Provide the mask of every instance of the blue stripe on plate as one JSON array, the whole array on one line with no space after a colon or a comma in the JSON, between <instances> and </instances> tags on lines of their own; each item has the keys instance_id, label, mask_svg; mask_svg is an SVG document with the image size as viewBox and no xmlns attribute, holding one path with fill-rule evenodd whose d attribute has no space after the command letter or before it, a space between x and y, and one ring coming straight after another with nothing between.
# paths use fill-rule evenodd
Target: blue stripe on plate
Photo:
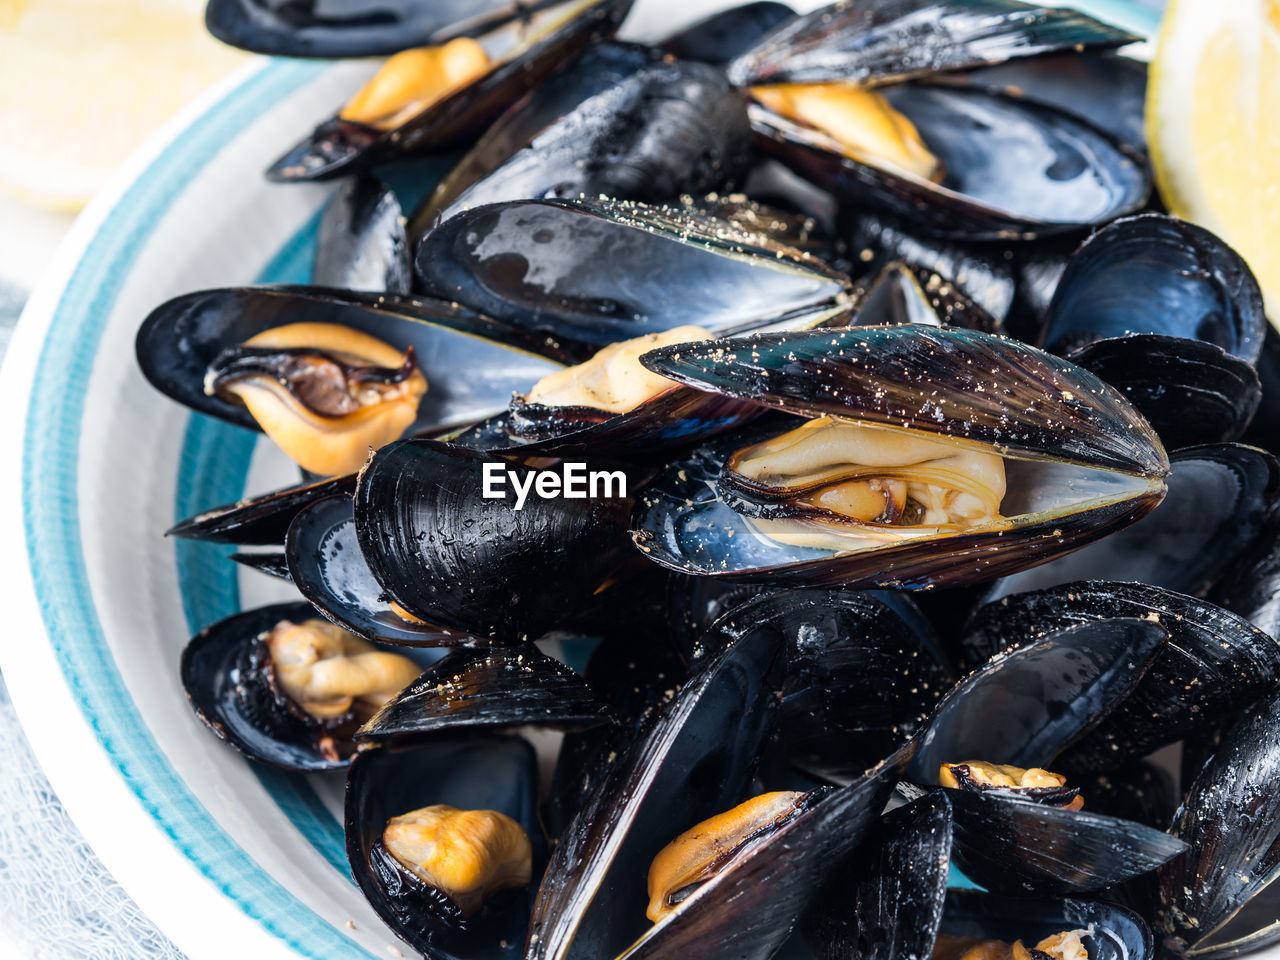
<instances>
[{"instance_id":1,"label":"blue stripe on plate","mask_svg":"<svg viewBox=\"0 0 1280 960\"><path fill-rule=\"evenodd\" d=\"M55 310L35 373L33 395L42 399L29 407L25 429L22 474L25 532L36 594L54 655L90 727L134 794L185 857L246 913L303 956L326 960L373 957L292 896L227 836L169 764L135 708L104 639L89 588L80 534L77 477L80 427L86 400L85 392L105 323L141 248L185 185L219 150L259 116L323 71L324 65L278 61L261 70L214 107L168 147L132 185L88 247ZM201 603L184 599L189 616Z\"/></svg>"}]
</instances>

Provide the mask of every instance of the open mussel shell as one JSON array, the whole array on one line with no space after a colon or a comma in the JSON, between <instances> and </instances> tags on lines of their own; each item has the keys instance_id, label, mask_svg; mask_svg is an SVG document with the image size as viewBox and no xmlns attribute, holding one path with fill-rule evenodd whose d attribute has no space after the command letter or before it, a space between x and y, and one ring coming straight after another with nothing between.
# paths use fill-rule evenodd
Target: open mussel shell
<instances>
[{"instance_id":1,"label":"open mussel shell","mask_svg":"<svg viewBox=\"0 0 1280 960\"><path fill-rule=\"evenodd\" d=\"M1073 51L1012 60L963 72L949 72L930 75L930 82L983 89L1054 106L1084 119L1133 149L1145 154L1147 150L1144 122L1147 64L1115 52L1093 50Z\"/></svg>"},{"instance_id":2,"label":"open mussel shell","mask_svg":"<svg viewBox=\"0 0 1280 960\"><path fill-rule=\"evenodd\" d=\"M1236 441L1242 437L1262 401L1262 388L1257 374L1247 361L1229 354L1217 345L1194 340L1147 334L1134 334L1095 341L1067 354L1068 359L1121 390L1151 424L1169 450L1201 443Z\"/></svg>"},{"instance_id":3,"label":"open mussel shell","mask_svg":"<svg viewBox=\"0 0 1280 960\"><path fill-rule=\"evenodd\" d=\"M827 136L754 103L749 112L760 145L805 178L839 196L915 222L931 232L983 240L1028 239L1084 229L1142 209L1152 188L1148 174L1137 155L1080 119L1055 108L982 91L911 83L882 89L892 107L910 120L946 172L940 184L882 164L870 157L858 159L832 150Z\"/></svg>"},{"instance_id":4,"label":"open mussel shell","mask_svg":"<svg viewBox=\"0 0 1280 960\"><path fill-rule=\"evenodd\" d=\"M1145 584L1104 581L1079 581L1039 591L1008 596L979 608L972 617L963 640L969 662L978 662L1010 646L1072 625L1123 618L1152 620L1170 634L1134 691L1091 731L1057 760L1058 771L1078 779L1123 766L1208 724L1229 718L1280 682L1280 644L1236 615L1207 602Z\"/></svg>"},{"instance_id":5,"label":"open mussel shell","mask_svg":"<svg viewBox=\"0 0 1280 960\"><path fill-rule=\"evenodd\" d=\"M657 59L651 48L635 44L607 41L591 46L570 60L560 69L509 107L446 174L409 218L408 233L414 243L454 212L459 199L520 153L529 149L533 140L564 117L619 84Z\"/></svg>"},{"instance_id":6,"label":"open mussel shell","mask_svg":"<svg viewBox=\"0 0 1280 960\"><path fill-rule=\"evenodd\" d=\"M467 632L504 639L535 636L567 620L582 607L632 559L625 527L634 500L624 495L598 496L584 500L537 497L515 510L514 498L484 498L486 456L474 451L424 439L396 442L377 452L362 471L354 499L356 533L365 561L388 596L415 617ZM512 462L503 466L533 483L535 468ZM626 475L616 470L615 482Z\"/></svg>"},{"instance_id":7,"label":"open mussel shell","mask_svg":"<svg viewBox=\"0 0 1280 960\"><path fill-rule=\"evenodd\" d=\"M849 279L810 256L716 218L680 209L610 201L525 200L474 208L450 219L424 237L415 254L415 270L424 289L545 335L604 344L689 324L723 335L772 323L818 321L840 314ZM620 287L614 267L619 263L628 263L628 283Z\"/></svg>"},{"instance_id":8,"label":"open mussel shell","mask_svg":"<svg viewBox=\"0 0 1280 960\"><path fill-rule=\"evenodd\" d=\"M715 68L699 63L659 61L639 67L612 86L585 99L522 142L514 142L530 121L518 113L507 113L472 150L498 155L496 165L487 156L463 157L470 170L493 168L444 204L440 202L459 187L453 174L430 203L436 217L445 220L464 210L497 202L548 197L570 198L606 196L622 200L675 203L682 194L705 195L742 181L750 152L752 135L743 98ZM433 217L432 208L419 216Z\"/></svg>"},{"instance_id":9,"label":"open mussel shell","mask_svg":"<svg viewBox=\"0 0 1280 960\"><path fill-rule=\"evenodd\" d=\"M563 3L541 4L531 9L508 4L505 19L487 22L481 19L476 29L453 34L472 33L489 56L492 66L484 75L429 104L394 129L385 130L335 116L320 125L308 137L289 150L265 172L268 179L287 182L322 180L347 175L399 157L450 149L480 132L528 88L539 84L582 47L613 34L632 6L632 0L567 0Z\"/></svg>"},{"instance_id":10,"label":"open mussel shell","mask_svg":"<svg viewBox=\"0 0 1280 960\"><path fill-rule=\"evenodd\" d=\"M347 0L340 6L309 4L300 7L256 0L210 0L206 8L206 25L213 35L224 42L250 51L279 56L332 58L384 56L413 47L436 43L441 37L463 35L513 18L516 7L508 0L448 0L426 3L416 0Z\"/></svg>"},{"instance_id":11,"label":"open mussel shell","mask_svg":"<svg viewBox=\"0 0 1280 960\"><path fill-rule=\"evenodd\" d=\"M395 193L385 184L373 177L355 177L339 186L326 204L317 229L317 244L312 280L315 285L346 289L408 295L412 287L412 270L403 212Z\"/></svg>"},{"instance_id":12,"label":"open mussel shell","mask_svg":"<svg viewBox=\"0 0 1280 960\"><path fill-rule=\"evenodd\" d=\"M394 610L361 553L355 526L353 501L349 496L318 501L299 513L290 526L285 543L285 554L291 581L324 617L366 640L417 647L489 646L492 641L427 621L402 616Z\"/></svg>"},{"instance_id":13,"label":"open mussel shell","mask_svg":"<svg viewBox=\"0 0 1280 960\"><path fill-rule=\"evenodd\" d=\"M209 509L176 524L166 532L167 536L221 543L251 546L282 545L290 525L296 515L308 506L321 500L344 495L348 497L355 490L356 476L351 474L313 482L308 482Z\"/></svg>"},{"instance_id":14,"label":"open mussel shell","mask_svg":"<svg viewBox=\"0 0 1280 960\"><path fill-rule=\"evenodd\" d=\"M1235 444L1211 444L1178 450L1171 455L1166 497L1152 512L1128 528L1076 552L996 581L984 594L983 602L992 602L1003 597L1086 579L1141 582L1181 593L1202 596L1220 581L1230 590L1233 578L1225 573L1274 520L1280 503L1280 467L1272 455L1258 448ZM1234 578L1235 586L1248 589L1248 575Z\"/></svg>"},{"instance_id":15,"label":"open mussel shell","mask_svg":"<svg viewBox=\"0 0 1280 960\"><path fill-rule=\"evenodd\" d=\"M1182 957L1227 958L1257 950L1280 940L1280 741L1276 733L1280 723L1280 695L1273 693L1248 709L1226 734L1213 757L1198 774L1174 823L1172 832L1190 845L1190 853L1160 870L1160 912L1156 928L1166 952Z\"/></svg>"},{"instance_id":16,"label":"open mussel shell","mask_svg":"<svg viewBox=\"0 0 1280 960\"><path fill-rule=\"evenodd\" d=\"M527 958L582 958L615 957L645 931L646 875L653 857L683 830L740 802L748 788L761 749L772 728L776 706L773 690L781 678L785 657L779 637L759 633L725 650L693 675L647 726L644 733L588 799L559 840L544 879L529 934Z\"/></svg>"},{"instance_id":17,"label":"open mussel shell","mask_svg":"<svg viewBox=\"0 0 1280 960\"><path fill-rule=\"evenodd\" d=\"M465 810L496 810L522 825L531 842L535 881L545 860L546 846L538 814L538 774L535 750L524 740L511 737L478 735L462 738L434 737L408 748L372 748L359 753L348 774L345 807L346 847L352 875L373 909L401 939L432 960L518 960L534 887L502 891L492 896L461 932L445 930L434 919L424 899L383 856L378 845L388 819L425 806L447 804Z\"/></svg>"},{"instance_id":18,"label":"open mussel shell","mask_svg":"<svg viewBox=\"0 0 1280 960\"><path fill-rule=\"evenodd\" d=\"M254 430L258 427L244 406L204 392L205 375L218 354L268 329L299 322L338 324L366 333L399 348L413 346L416 362L429 383L419 406L415 430L472 422L505 409L513 390L526 389L545 374L579 358L579 354L535 334L484 317L454 303L307 287L218 288L184 295L162 304L143 322L136 339L137 359L146 378L161 392L192 409Z\"/></svg>"},{"instance_id":19,"label":"open mussel shell","mask_svg":"<svg viewBox=\"0 0 1280 960\"><path fill-rule=\"evenodd\" d=\"M789 5L773 0L755 0L723 10L702 19L660 42L659 47L663 52L681 59L720 65L725 65L745 53L767 34L796 15Z\"/></svg>"},{"instance_id":20,"label":"open mussel shell","mask_svg":"<svg viewBox=\"0 0 1280 960\"><path fill-rule=\"evenodd\" d=\"M981 760L1029 768L1048 766L1057 755L1094 727L1133 691L1169 637L1161 624L1139 619L1112 619L1070 626L1042 636L995 657L956 684L940 701L917 738L919 745L908 773L916 783L936 784L942 764Z\"/></svg>"},{"instance_id":21,"label":"open mussel shell","mask_svg":"<svg viewBox=\"0 0 1280 960\"><path fill-rule=\"evenodd\" d=\"M946 898L952 838L952 809L945 791L931 792L882 817L874 834L847 864L839 867L809 914L803 932L817 960L844 960L854 956L868 960L924 960L932 953Z\"/></svg>"},{"instance_id":22,"label":"open mussel shell","mask_svg":"<svg viewBox=\"0 0 1280 960\"><path fill-rule=\"evenodd\" d=\"M1050 305L1040 340L1051 351L1064 354L1099 340L1137 333L1204 341L1251 365L1258 359L1267 325L1258 283L1241 257L1220 238L1196 225L1159 214L1147 214L1113 222L1091 237L1071 258Z\"/></svg>"},{"instance_id":23,"label":"open mussel shell","mask_svg":"<svg viewBox=\"0 0 1280 960\"><path fill-rule=\"evenodd\" d=\"M268 576L287 581L292 583L292 575L289 569L287 558L283 552L273 551L245 551L233 553L227 558L238 564Z\"/></svg>"},{"instance_id":24,"label":"open mussel shell","mask_svg":"<svg viewBox=\"0 0 1280 960\"><path fill-rule=\"evenodd\" d=\"M739 86L784 83L819 83L847 81L871 85L1075 48L1119 46L1139 38L1070 9L1060 9L1008 0L950 0L939 2L916 0L842 0L786 22L729 65L729 76Z\"/></svg>"},{"instance_id":25,"label":"open mussel shell","mask_svg":"<svg viewBox=\"0 0 1280 960\"><path fill-rule=\"evenodd\" d=\"M612 722L607 708L593 693L585 680L559 661L530 646L481 650L463 649L450 651L384 706L356 732L355 740L381 742L408 734L416 735L452 732L453 728L512 727L531 725L566 730L579 730Z\"/></svg>"},{"instance_id":26,"label":"open mussel shell","mask_svg":"<svg viewBox=\"0 0 1280 960\"><path fill-rule=\"evenodd\" d=\"M923 723L953 679L952 670L933 633L920 618L906 619L876 594L833 590L778 591L746 600L719 617L699 641L704 650L713 651L759 631L783 638L787 656L787 678L782 688L777 737L782 755L800 769L837 782L849 782L901 746Z\"/></svg>"},{"instance_id":27,"label":"open mussel shell","mask_svg":"<svg viewBox=\"0 0 1280 960\"><path fill-rule=\"evenodd\" d=\"M316 617L315 610L305 602L271 605L239 613L212 625L192 638L182 652L180 667L181 682L198 717L219 737L250 758L287 769L307 771L338 769L348 764L355 745L337 742L337 757L322 752L317 741L323 731L319 723L292 708L268 674L265 651L255 650L255 641L282 621L301 622Z\"/></svg>"},{"instance_id":28,"label":"open mussel shell","mask_svg":"<svg viewBox=\"0 0 1280 960\"><path fill-rule=\"evenodd\" d=\"M954 889L947 892L939 933L962 937L997 938L1008 941L1019 939L1032 946L1045 937L1069 930L1091 930L1092 934L1084 940L1090 960L1150 960L1154 950L1152 933L1140 916L1124 907L1100 900L1070 899L1055 900L997 896L976 891Z\"/></svg>"},{"instance_id":29,"label":"open mussel shell","mask_svg":"<svg viewBox=\"0 0 1280 960\"><path fill-rule=\"evenodd\" d=\"M706 345L688 344L643 355L647 368L697 388L751 400L795 414L830 415L952 439L970 447L985 445L1001 450L1009 483L1001 508L1009 523L1000 529L909 540L854 551L792 546L757 535L749 520L727 504L716 488L722 465L736 450L771 435L760 425L709 443L665 470L642 494L632 525L635 542L650 559L677 572L739 580L768 580L776 584L919 587L963 585L1046 561L1135 521L1159 503L1168 461L1153 431L1121 396L1089 373L1024 344L975 332L913 325L866 327L747 337Z\"/></svg>"}]
</instances>

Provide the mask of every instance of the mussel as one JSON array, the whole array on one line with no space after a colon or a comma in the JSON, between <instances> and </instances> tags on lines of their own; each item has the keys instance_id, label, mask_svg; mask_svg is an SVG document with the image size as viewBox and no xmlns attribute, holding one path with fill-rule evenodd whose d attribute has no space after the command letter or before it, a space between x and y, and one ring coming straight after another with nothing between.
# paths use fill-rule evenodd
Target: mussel
<instances>
[{"instance_id":1,"label":"mussel","mask_svg":"<svg viewBox=\"0 0 1280 960\"><path fill-rule=\"evenodd\" d=\"M449 149L482 129L517 98L526 86L543 80L584 45L613 34L630 8L632 0L568 0L527 8L505 4L495 17L468 17L455 7L449 11L456 22L445 24L427 45L407 49L402 44L374 77L334 116L276 161L266 172L269 179L283 181L320 180L348 174L404 155Z\"/></svg>"},{"instance_id":2,"label":"mussel","mask_svg":"<svg viewBox=\"0 0 1280 960\"><path fill-rule=\"evenodd\" d=\"M927 587L970 583L1043 562L1126 525L1150 511L1163 497L1167 456L1145 421L1113 390L1079 368L1013 341L969 331L912 324L746 337L722 343L654 351L641 362L680 382L816 418L782 434L777 425L713 442L665 471L644 493L633 521L633 538L648 558L671 569L706 576L814 585Z\"/></svg>"}]
</instances>

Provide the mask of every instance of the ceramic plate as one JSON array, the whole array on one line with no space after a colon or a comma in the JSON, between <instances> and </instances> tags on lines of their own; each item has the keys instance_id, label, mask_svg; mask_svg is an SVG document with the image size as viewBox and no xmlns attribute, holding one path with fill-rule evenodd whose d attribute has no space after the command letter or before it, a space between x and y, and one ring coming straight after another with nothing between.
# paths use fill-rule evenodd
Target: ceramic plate
<instances>
[{"instance_id":1,"label":"ceramic plate","mask_svg":"<svg viewBox=\"0 0 1280 960\"><path fill-rule=\"evenodd\" d=\"M317 216L331 186L266 184L260 173L267 163L324 117L374 69L370 63L326 64L260 60L186 114L134 161L82 217L24 315L6 360L0 392L8 469L0 482L0 542L3 546L7 622L0 665L36 752L68 810L105 862L139 903L192 959L300 957L348 960L399 955L400 945L366 906L349 879L340 826L342 776L303 777L250 765L202 729L184 700L177 679L177 654L191 633L243 607L291 597L287 589L225 560L228 549L163 539L174 519L294 480L294 470L254 434L180 409L146 385L133 362L133 335L150 309L169 297L204 287L308 280ZM632 38L651 39L729 2L641 0L626 31ZM1150 30L1156 18L1146 5L1113 3L1094 8L1131 28Z\"/></svg>"}]
</instances>

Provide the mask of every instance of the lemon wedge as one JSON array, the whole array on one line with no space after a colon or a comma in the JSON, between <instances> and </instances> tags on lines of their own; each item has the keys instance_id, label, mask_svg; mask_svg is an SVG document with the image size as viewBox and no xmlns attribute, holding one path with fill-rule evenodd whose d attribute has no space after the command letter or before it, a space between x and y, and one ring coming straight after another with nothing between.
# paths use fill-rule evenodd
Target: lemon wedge
<instances>
[{"instance_id":1,"label":"lemon wedge","mask_svg":"<svg viewBox=\"0 0 1280 960\"><path fill-rule=\"evenodd\" d=\"M205 33L199 6L167 0L0 0L0 130L0 190L51 208L76 210L142 141L185 104L245 59L243 54L220 44Z\"/></svg>"},{"instance_id":2,"label":"lemon wedge","mask_svg":"<svg viewBox=\"0 0 1280 960\"><path fill-rule=\"evenodd\" d=\"M1170 212L1217 232L1243 256L1258 277L1272 321L1280 325L1280 0L1172 0L1167 9L1151 67L1146 110L1147 130L1158 186Z\"/></svg>"}]
</instances>

